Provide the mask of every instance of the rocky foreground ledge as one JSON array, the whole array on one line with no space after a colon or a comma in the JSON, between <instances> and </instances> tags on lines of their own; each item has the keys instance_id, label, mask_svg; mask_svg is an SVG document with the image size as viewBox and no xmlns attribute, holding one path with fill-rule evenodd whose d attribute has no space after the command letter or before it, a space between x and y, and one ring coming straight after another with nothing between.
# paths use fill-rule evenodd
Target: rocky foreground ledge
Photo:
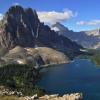
<instances>
[{"instance_id":1,"label":"rocky foreground ledge","mask_svg":"<svg viewBox=\"0 0 100 100\"><path fill-rule=\"evenodd\" d=\"M36 95L35 95L31 97L25 96L27 97L20 98L20 100L83 100L83 98L82 93L73 93L71 94L66 94L62 96L60 96L57 94L49 95L45 95L41 97L39 97Z\"/></svg>"},{"instance_id":2,"label":"rocky foreground ledge","mask_svg":"<svg viewBox=\"0 0 100 100\"><path fill-rule=\"evenodd\" d=\"M66 94L62 95L64 96L59 96L59 94L47 95L43 95L45 96L38 97L37 94L32 96L25 96L25 98L21 92L12 91L10 92L4 91L6 92L0 93L1 94L0 97L1 98L5 96L5 98L8 98L3 100L10 100L13 96L13 99L11 99L12 100L83 100L83 96L82 93L78 93ZM15 98L16 98L17 99L15 99Z\"/></svg>"},{"instance_id":3,"label":"rocky foreground ledge","mask_svg":"<svg viewBox=\"0 0 100 100\"><path fill-rule=\"evenodd\" d=\"M9 89L5 89L2 87L0 87L0 97L1 99L0 100L1 100L3 96L4 97L8 98L3 100L83 100L83 96L82 93L77 93L67 94L62 95L64 96L59 96L59 94L47 95L46 95L40 97L36 94L32 96L24 96L21 92L15 91L9 91ZM12 97L14 97L14 99L9 99ZM18 99L15 99L16 98Z\"/></svg>"}]
</instances>

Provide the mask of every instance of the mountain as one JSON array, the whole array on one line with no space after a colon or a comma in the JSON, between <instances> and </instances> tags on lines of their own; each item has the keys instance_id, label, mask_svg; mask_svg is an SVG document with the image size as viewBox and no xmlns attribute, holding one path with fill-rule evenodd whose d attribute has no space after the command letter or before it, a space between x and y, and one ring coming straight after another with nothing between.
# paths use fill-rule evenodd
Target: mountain
<instances>
[{"instance_id":1,"label":"mountain","mask_svg":"<svg viewBox=\"0 0 100 100\"><path fill-rule=\"evenodd\" d=\"M34 37L32 35L33 30L35 33L35 29L33 29L37 27L37 23L39 22L36 12L37 11L32 11L32 9L28 8L30 9L25 9L25 10L20 6L12 6L5 14L3 20L1 20L0 29L0 43L1 47L12 48L16 46L16 45L27 46L32 46L30 47L34 46Z\"/></svg>"},{"instance_id":2,"label":"mountain","mask_svg":"<svg viewBox=\"0 0 100 100\"><path fill-rule=\"evenodd\" d=\"M59 34L52 30L51 30L49 26L45 25L43 24L45 23L41 23L35 10L33 10L30 8L25 9L18 5L17 5L9 8L7 12L5 14L3 18L0 22L0 47L3 48L11 49L17 46L26 47L33 47L31 48L40 47L47 47L52 48L56 50L60 51L66 54L69 54L69 51L72 54L80 53L80 49L83 47L81 46L62 35L57 35Z\"/></svg>"},{"instance_id":3,"label":"mountain","mask_svg":"<svg viewBox=\"0 0 100 100\"><path fill-rule=\"evenodd\" d=\"M95 49L99 49L100 47L100 29L93 30L89 31L73 32L73 31L68 29L68 28L61 24L62 23L57 22L56 24L52 25L51 29L56 31L56 33L57 31L59 35L62 35L67 37L73 41L77 42L78 44L83 46L84 48Z\"/></svg>"}]
</instances>

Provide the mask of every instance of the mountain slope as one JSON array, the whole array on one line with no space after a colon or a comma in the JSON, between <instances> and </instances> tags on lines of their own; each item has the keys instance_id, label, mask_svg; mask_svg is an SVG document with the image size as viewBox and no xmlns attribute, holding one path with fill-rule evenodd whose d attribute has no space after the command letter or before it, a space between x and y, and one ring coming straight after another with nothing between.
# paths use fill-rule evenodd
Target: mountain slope
<instances>
[{"instance_id":1,"label":"mountain slope","mask_svg":"<svg viewBox=\"0 0 100 100\"><path fill-rule=\"evenodd\" d=\"M11 63L18 64L25 64L35 66L40 65L55 64L67 63L69 62L69 58L68 60L67 56L64 55L64 53L59 52L53 49L45 47L31 48L25 48L18 46L16 46L16 47L10 50L9 51L9 52L2 57L1 56L1 60L5 62L6 63L8 63L13 64ZM0 63L1 65L1 61Z\"/></svg>"},{"instance_id":2,"label":"mountain slope","mask_svg":"<svg viewBox=\"0 0 100 100\"><path fill-rule=\"evenodd\" d=\"M99 29L95 30L88 31L74 32L71 30L70 30L61 24L59 23L55 23L57 24L52 25L52 30L56 30L54 31L58 32L58 34L62 35L67 37L73 41L74 41L81 45L85 48L90 48L91 50L91 48L95 49L96 47L96 49L100 48L100 46L97 45L100 43L100 30Z\"/></svg>"}]
</instances>

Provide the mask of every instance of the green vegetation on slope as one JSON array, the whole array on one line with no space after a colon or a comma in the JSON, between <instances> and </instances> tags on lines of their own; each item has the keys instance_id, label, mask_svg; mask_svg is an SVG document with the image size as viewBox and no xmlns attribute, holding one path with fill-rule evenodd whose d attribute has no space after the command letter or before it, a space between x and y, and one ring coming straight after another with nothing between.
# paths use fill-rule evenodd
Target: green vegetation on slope
<instances>
[{"instance_id":1,"label":"green vegetation on slope","mask_svg":"<svg viewBox=\"0 0 100 100\"><path fill-rule=\"evenodd\" d=\"M25 95L33 95L34 93L38 93L39 95L42 94L42 89L37 87L36 85L35 87L37 79L39 78L39 74L37 70L35 68L25 65L21 65L9 64L11 65L6 65L0 68L0 85L2 85L8 87L10 89L16 91L14 90L20 91Z\"/></svg>"},{"instance_id":2,"label":"green vegetation on slope","mask_svg":"<svg viewBox=\"0 0 100 100\"><path fill-rule=\"evenodd\" d=\"M85 59L92 59L90 60L98 66L100 66L100 50L88 50L88 54L78 56L80 57L78 58Z\"/></svg>"},{"instance_id":3,"label":"green vegetation on slope","mask_svg":"<svg viewBox=\"0 0 100 100\"><path fill-rule=\"evenodd\" d=\"M100 51L99 51L95 52L95 53L91 58L94 63L98 66L100 66Z\"/></svg>"}]
</instances>

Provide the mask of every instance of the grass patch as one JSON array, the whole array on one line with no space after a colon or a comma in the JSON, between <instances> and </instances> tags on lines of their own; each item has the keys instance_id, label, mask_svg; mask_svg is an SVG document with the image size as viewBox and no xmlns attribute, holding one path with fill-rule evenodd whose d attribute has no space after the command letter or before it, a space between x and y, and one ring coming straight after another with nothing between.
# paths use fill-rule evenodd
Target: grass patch
<instances>
[{"instance_id":1,"label":"grass patch","mask_svg":"<svg viewBox=\"0 0 100 100\"><path fill-rule=\"evenodd\" d=\"M0 100L20 100L19 97L15 96L0 96Z\"/></svg>"}]
</instances>

